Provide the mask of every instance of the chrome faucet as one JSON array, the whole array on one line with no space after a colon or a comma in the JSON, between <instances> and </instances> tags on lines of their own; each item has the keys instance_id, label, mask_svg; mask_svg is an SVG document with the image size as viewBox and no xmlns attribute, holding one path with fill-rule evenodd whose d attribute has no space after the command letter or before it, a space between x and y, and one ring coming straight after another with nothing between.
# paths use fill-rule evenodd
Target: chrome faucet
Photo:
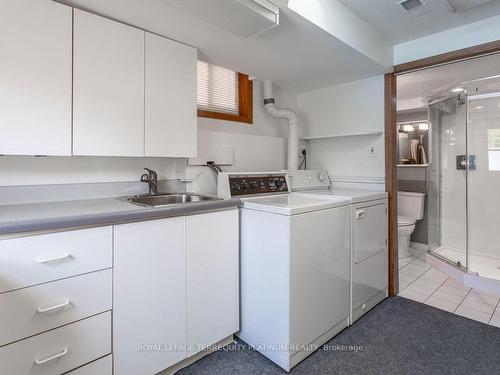
<instances>
[{"instance_id":1,"label":"chrome faucet","mask_svg":"<svg viewBox=\"0 0 500 375\"><path fill-rule=\"evenodd\" d=\"M156 195L157 193L157 188L158 176L156 172L155 171L148 168L144 168L148 173L143 174L140 179L141 182L144 182L148 183L149 189L149 194L152 195Z\"/></svg>"}]
</instances>

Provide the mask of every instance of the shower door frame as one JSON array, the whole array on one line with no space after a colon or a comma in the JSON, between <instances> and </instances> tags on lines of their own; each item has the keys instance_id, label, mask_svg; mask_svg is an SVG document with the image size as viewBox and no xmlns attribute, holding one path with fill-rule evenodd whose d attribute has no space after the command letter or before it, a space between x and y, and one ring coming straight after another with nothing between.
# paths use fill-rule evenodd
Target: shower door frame
<instances>
[{"instance_id":1,"label":"shower door frame","mask_svg":"<svg viewBox=\"0 0 500 375\"><path fill-rule=\"evenodd\" d=\"M385 143L385 164L386 190L388 194L388 252L389 256L388 263L388 277L389 295L393 296L397 294L399 290L398 243L397 220L397 135L394 129L396 129L397 93L396 76L401 74L424 69L440 65L448 64L493 54L500 53L500 40L482 44L441 54L396 65L393 68L393 72L385 74L385 111L384 109L385 117L384 133Z\"/></svg>"}]
</instances>

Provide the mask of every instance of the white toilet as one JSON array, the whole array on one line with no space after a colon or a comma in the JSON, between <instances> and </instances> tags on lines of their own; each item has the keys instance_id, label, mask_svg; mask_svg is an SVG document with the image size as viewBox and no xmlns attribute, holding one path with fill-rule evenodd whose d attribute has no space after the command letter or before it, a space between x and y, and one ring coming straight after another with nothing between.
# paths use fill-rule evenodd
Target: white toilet
<instances>
[{"instance_id":1,"label":"white toilet","mask_svg":"<svg viewBox=\"0 0 500 375\"><path fill-rule=\"evenodd\" d=\"M409 257L410 255L409 249L410 245L410 237L414 230L416 221L423 218L424 210L424 203L425 193L408 192L398 191L398 251L400 259Z\"/></svg>"}]
</instances>

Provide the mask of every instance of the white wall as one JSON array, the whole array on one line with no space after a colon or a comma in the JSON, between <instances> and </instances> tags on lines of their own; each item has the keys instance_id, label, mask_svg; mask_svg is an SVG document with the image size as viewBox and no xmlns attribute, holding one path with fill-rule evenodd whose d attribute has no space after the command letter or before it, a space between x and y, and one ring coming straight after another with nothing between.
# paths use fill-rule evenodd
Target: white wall
<instances>
[{"instance_id":1,"label":"white wall","mask_svg":"<svg viewBox=\"0 0 500 375\"><path fill-rule=\"evenodd\" d=\"M382 75L365 79L341 84L305 93L299 95L299 107L305 136L318 136L345 135L378 131L383 131L384 127L384 77Z\"/></svg>"},{"instance_id":2,"label":"white wall","mask_svg":"<svg viewBox=\"0 0 500 375\"><path fill-rule=\"evenodd\" d=\"M289 0L288 7L292 10L345 43L384 67L391 67L393 56L393 50L389 42L384 39L381 34L341 3L337 0Z\"/></svg>"},{"instance_id":3,"label":"white wall","mask_svg":"<svg viewBox=\"0 0 500 375\"><path fill-rule=\"evenodd\" d=\"M424 37L399 44L394 47L394 63L395 65L436 55L473 46L490 42L500 40L500 16L495 16L462 26L450 29Z\"/></svg>"},{"instance_id":4,"label":"white wall","mask_svg":"<svg viewBox=\"0 0 500 375\"><path fill-rule=\"evenodd\" d=\"M0 160L0 186L31 185L59 184L82 183L113 182L138 181L143 171L144 166L158 171L160 179L175 178L175 159L161 158L138 158L116 157L43 157L21 156L2 156Z\"/></svg>"},{"instance_id":5,"label":"white wall","mask_svg":"<svg viewBox=\"0 0 500 375\"><path fill-rule=\"evenodd\" d=\"M342 177L372 177L378 179L384 178L385 174L384 157L384 138L381 134L380 136L362 136L309 141L308 154L308 169L326 169L330 175L335 178ZM369 157L369 151L373 147L375 151L375 157Z\"/></svg>"},{"instance_id":6,"label":"white wall","mask_svg":"<svg viewBox=\"0 0 500 375\"><path fill-rule=\"evenodd\" d=\"M225 121L199 117L198 120L198 129L204 131L228 132L241 134L283 137L287 137L288 128L286 120L277 119L273 118L266 113L263 106L262 90L260 81L253 81L253 124L249 124L237 122ZM276 105L282 107L288 107L292 109L296 109L298 99L297 94L287 90L283 90L275 85L274 89L276 100Z\"/></svg>"},{"instance_id":7,"label":"white wall","mask_svg":"<svg viewBox=\"0 0 500 375\"><path fill-rule=\"evenodd\" d=\"M230 166L222 166L225 171L274 171L284 169L286 165L286 139L288 131L288 125L286 120L273 118L264 111L262 95L261 83L255 80L253 90L253 124L249 124L203 118L198 118L198 148L232 148L234 152L234 164ZM189 166L187 170L187 178L198 178L187 186L187 191L199 192L207 194L216 194L216 176L209 168ZM285 107L297 110L297 94L275 87L276 106Z\"/></svg>"},{"instance_id":8,"label":"white wall","mask_svg":"<svg viewBox=\"0 0 500 375\"><path fill-rule=\"evenodd\" d=\"M319 136L341 134L355 134L375 132L383 132L384 126L384 80L382 75L371 78L334 86L299 95L299 113L307 136ZM376 182L383 187L385 174L384 157L384 139L383 135L361 135L308 141L309 169L326 169L331 177L335 178L346 177L357 178L363 183ZM370 151L373 147L375 157L370 157Z\"/></svg>"}]
</instances>

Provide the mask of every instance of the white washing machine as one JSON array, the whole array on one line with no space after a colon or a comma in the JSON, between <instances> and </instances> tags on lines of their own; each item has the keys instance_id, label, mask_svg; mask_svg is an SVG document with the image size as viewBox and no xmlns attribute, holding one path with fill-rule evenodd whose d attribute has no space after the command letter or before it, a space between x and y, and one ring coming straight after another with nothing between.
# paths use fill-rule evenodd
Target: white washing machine
<instances>
[{"instance_id":1,"label":"white washing machine","mask_svg":"<svg viewBox=\"0 0 500 375\"><path fill-rule=\"evenodd\" d=\"M241 277L241 330L236 335L287 371L304 359L348 325L350 289L349 276L350 252L350 198L327 199L290 194L287 172L271 173L223 173L219 175L219 196L242 198L240 215Z\"/></svg>"},{"instance_id":2,"label":"white washing machine","mask_svg":"<svg viewBox=\"0 0 500 375\"><path fill-rule=\"evenodd\" d=\"M352 324L373 307L388 296L388 266L387 233L388 224L387 211L387 196L385 192L362 190L338 190L333 188L326 172L321 170L310 170L308 171L289 171L289 176L291 191L295 194L311 197L320 197L325 200L329 197L335 200L341 197L349 197L351 201L351 249L350 324Z\"/></svg>"}]
</instances>

